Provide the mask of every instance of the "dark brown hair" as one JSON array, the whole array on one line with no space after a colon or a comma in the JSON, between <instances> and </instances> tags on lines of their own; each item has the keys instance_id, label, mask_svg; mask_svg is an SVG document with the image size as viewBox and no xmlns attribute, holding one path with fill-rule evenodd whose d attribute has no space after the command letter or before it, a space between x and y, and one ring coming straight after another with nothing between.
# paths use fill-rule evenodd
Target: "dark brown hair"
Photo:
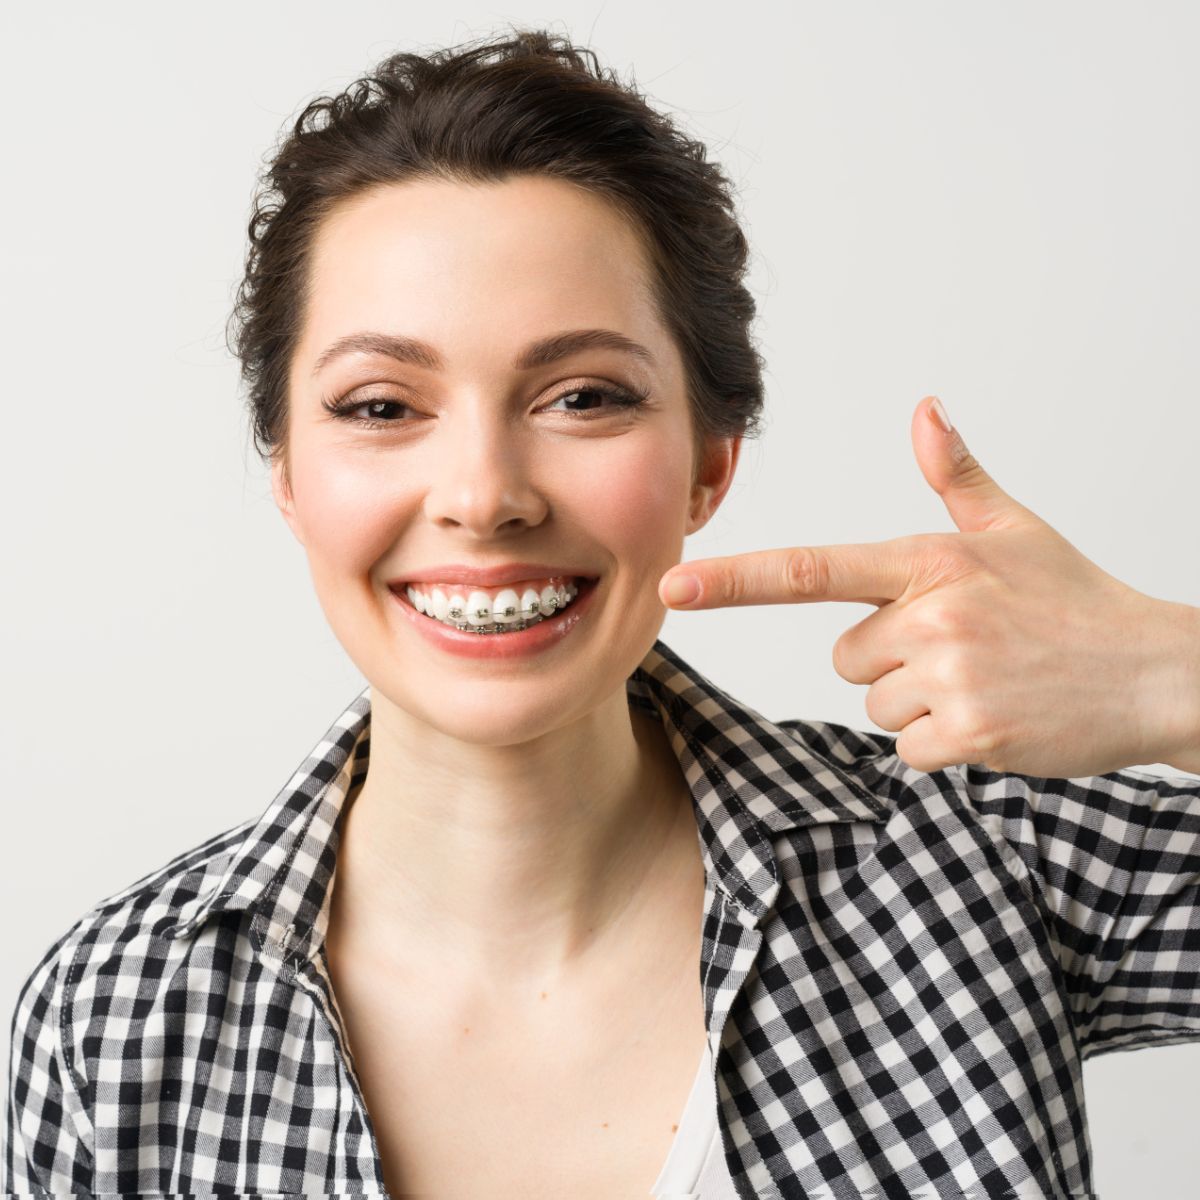
<instances>
[{"instance_id":1,"label":"dark brown hair","mask_svg":"<svg viewBox=\"0 0 1200 1200\"><path fill-rule=\"evenodd\" d=\"M230 346L241 362L256 449L264 460L281 453L286 468L289 369L303 321L310 251L319 223L335 204L368 187L423 178L489 183L519 174L538 173L573 182L608 200L628 219L646 248L653 271L653 296L661 321L675 339L683 362L697 450L708 434L754 436L760 433L763 361L750 340L755 301L743 283L749 247L735 215L731 184L698 141L688 139L631 85L600 67L595 54L547 31L510 28L510 35L422 54L397 52L339 94L310 101L268 158L255 197L244 273L231 317Z\"/></svg>"}]
</instances>

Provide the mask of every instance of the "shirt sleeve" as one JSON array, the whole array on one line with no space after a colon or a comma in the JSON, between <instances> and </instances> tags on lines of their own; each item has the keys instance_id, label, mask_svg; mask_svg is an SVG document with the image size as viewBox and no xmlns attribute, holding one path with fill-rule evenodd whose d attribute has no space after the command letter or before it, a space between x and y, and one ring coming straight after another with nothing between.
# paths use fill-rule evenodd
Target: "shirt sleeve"
<instances>
[{"instance_id":1,"label":"shirt sleeve","mask_svg":"<svg viewBox=\"0 0 1200 1200\"><path fill-rule=\"evenodd\" d=\"M58 1020L62 969L60 952L69 937L69 932L53 945L21 987L11 1025L11 1042L6 1107L4 1163L4 1195L52 1195L91 1194L93 1155L79 1135L70 1113L79 1110L78 1096L65 1090L70 1084L60 1044Z\"/></svg>"},{"instance_id":2,"label":"shirt sleeve","mask_svg":"<svg viewBox=\"0 0 1200 1200\"><path fill-rule=\"evenodd\" d=\"M990 771L978 765L960 765L947 771L974 808L1020 858L1033 883L1061 964L1082 1056L1200 1039L1200 779L1183 774L1164 777L1132 768L1098 776L1056 779Z\"/></svg>"}]
</instances>

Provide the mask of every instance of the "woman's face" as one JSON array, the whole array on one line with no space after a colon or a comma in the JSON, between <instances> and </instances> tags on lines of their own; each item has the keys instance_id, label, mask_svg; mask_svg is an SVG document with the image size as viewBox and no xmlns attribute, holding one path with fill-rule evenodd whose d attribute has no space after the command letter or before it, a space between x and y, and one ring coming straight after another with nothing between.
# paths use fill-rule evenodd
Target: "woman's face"
<instances>
[{"instance_id":1,"label":"woman's face","mask_svg":"<svg viewBox=\"0 0 1200 1200\"><path fill-rule=\"evenodd\" d=\"M731 481L740 442L717 438L696 465L681 356L650 304L648 265L634 233L605 201L559 180L528 176L482 185L424 181L379 187L346 200L325 219L314 240L308 308L290 370L288 472L278 460L271 475L275 499L306 552L319 601L335 635L375 690L412 717L467 742L496 745L526 741L584 715L619 688L657 637L666 613L656 594L659 578L681 558L684 537L708 521ZM453 578L457 567L497 567L532 562L597 579L524 648L521 633L430 635L429 618L408 606L405 583L430 569ZM607 330L645 348L644 356L601 344L521 360L543 340L582 330ZM639 406L623 406L610 393L647 397ZM469 653L486 640L491 654Z\"/></svg>"}]
</instances>

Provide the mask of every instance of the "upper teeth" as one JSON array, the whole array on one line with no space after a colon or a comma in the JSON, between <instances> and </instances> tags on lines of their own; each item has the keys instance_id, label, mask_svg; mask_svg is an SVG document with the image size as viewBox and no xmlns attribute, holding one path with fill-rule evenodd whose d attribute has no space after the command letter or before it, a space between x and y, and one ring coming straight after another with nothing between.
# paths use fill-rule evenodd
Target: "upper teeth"
<instances>
[{"instance_id":1,"label":"upper teeth","mask_svg":"<svg viewBox=\"0 0 1200 1200\"><path fill-rule=\"evenodd\" d=\"M575 597L578 589L571 580L547 581L543 586L525 585L519 590L509 587L492 592L481 589L468 589L452 584L432 584L420 589L410 584L406 590L409 599L418 610L434 618L453 624L479 626L494 624L505 625L540 618L561 609Z\"/></svg>"}]
</instances>

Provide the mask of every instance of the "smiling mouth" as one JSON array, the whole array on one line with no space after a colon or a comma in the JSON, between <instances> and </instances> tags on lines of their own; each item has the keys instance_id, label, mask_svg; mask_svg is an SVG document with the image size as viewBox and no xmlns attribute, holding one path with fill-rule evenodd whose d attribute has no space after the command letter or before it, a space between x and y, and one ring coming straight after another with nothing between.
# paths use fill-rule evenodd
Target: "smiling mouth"
<instances>
[{"instance_id":1,"label":"smiling mouth","mask_svg":"<svg viewBox=\"0 0 1200 1200\"><path fill-rule=\"evenodd\" d=\"M390 586L393 593L427 619L460 632L488 635L511 636L538 624L555 622L574 604L580 595L586 595L598 582L598 577L563 576L539 589L533 586L495 589L491 592L464 586L442 585L426 588L402 584Z\"/></svg>"}]
</instances>

